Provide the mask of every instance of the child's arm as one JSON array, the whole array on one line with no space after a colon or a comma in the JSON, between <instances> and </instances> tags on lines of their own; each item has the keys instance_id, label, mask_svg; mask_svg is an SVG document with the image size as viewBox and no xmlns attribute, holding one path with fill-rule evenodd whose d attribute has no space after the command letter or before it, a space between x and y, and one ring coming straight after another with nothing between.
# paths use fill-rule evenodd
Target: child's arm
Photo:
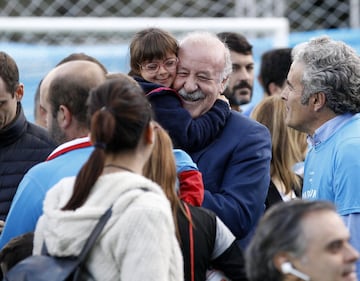
<instances>
[{"instance_id":1,"label":"child's arm","mask_svg":"<svg viewBox=\"0 0 360 281\"><path fill-rule=\"evenodd\" d=\"M214 106L205 114L195 119L193 119L188 111L182 107L182 102L175 90L168 88L159 88L150 92L147 96L152 106L156 116L156 120L167 130L174 143L174 146L181 148L187 151L194 151L199 150L209 144L214 139L225 124L227 118L230 113L230 108L227 102L224 101L219 98L214 104Z\"/></svg>"},{"instance_id":2,"label":"child's arm","mask_svg":"<svg viewBox=\"0 0 360 281\"><path fill-rule=\"evenodd\" d=\"M178 194L180 199L191 205L196 206L201 206L204 196L204 187L203 183L202 176L196 165L191 158L185 151L178 149L173 150L175 156L179 186Z\"/></svg>"}]
</instances>

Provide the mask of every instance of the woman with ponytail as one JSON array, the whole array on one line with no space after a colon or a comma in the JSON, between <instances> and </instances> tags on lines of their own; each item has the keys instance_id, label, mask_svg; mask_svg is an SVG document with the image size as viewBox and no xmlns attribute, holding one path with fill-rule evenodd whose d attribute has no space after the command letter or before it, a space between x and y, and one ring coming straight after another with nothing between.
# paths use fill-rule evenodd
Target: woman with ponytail
<instances>
[{"instance_id":1,"label":"woman with ponytail","mask_svg":"<svg viewBox=\"0 0 360 281\"><path fill-rule=\"evenodd\" d=\"M165 193L170 202L176 227L177 236L180 243L184 261L184 280L191 281L230 280L225 275L234 281L246 281L244 259L242 251L236 243L235 237L220 219L211 211L201 207L193 206L179 199L177 191L177 176L175 160L173 153L173 145L169 135L159 124L156 133L156 139L153 151L148 161L144 167L144 175L160 185Z\"/></svg>"},{"instance_id":2,"label":"woman with ponytail","mask_svg":"<svg viewBox=\"0 0 360 281\"><path fill-rule=\"evenodd\" d=\"M63 179L48 192L44 204L44 213L36 226L33 254L40 254L44 242L50 255L61 256L78 255L90 233L103 213L112 205L112 215L88 256L83 273L84 280L151 280L162 281L183 280L183 266L180 248L177 239L170 205L161 188L156 184L142 176L143 168L151 153L154 145L156 125L152 120L151 108L140 87L136 85L134 80L125 75L116 79L111 79L91 91L88 103L91 120L91 140L95 147L93 152L76 177Z\"/></svg>"}]
</instances>

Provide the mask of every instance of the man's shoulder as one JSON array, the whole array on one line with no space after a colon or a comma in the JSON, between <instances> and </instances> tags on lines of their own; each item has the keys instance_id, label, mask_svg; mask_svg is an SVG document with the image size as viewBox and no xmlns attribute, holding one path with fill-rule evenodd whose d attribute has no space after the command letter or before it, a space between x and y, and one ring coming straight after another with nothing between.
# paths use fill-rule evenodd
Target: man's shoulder
<instances>
[{"instance_id":1,"label":"man's shoulder","mask_svg":"<svg viewBox=\"0 0 360 281\"><path fill-rule=\"evenodd\" d=\"M31 137L31 139L34 145L36 144L39 145L43 145L47 147L55 148L56 144L50 136L47 130L39 126L28 121L27 120L27 125L26 134Z\"/></svg>"},{"instance_id":2,"label":"man's shoulder","mask_svg":"<svg viewBox=\"0 0 360 281\"><path fill-rule=\"evenodd\" d=\"M356 114L337 130L324 142L327 148L333 149L337 151L352 151L351 153L360 149L360 115Z\"/></svg>"},{"instance_id":3,"label":"man's shoulder","mask_svg":"<svg viewBox=\"0 0 360 281\"><path fill-rule=\"evenodd\" d=\"M42 162L32 167L25 175L25 177L30 178L39 179L40 175L43 181L46 178L55 178L65 176L70 176L75 175L89 157L93 149L92 147L85 147L69 151L66 153L58 156L51 160Z\"/></svg>"},{"instance_id":4,"label":"man's shoulder","mask_svg":"<svg viewBox=\"0 0 360 281\"><path fill-rule=\"evenodd\" d=\"M267 128L262 124L238 112L231 110L230 115L225 126L225 128L231 128L232 130L236 130L236 128L241 129L246 129L246 130L263 132L265 134L269 134L269 132Z\"/></svg>"},{"instance_id":5,"label":"man's shoulder","mask_svg":"<svg viewBox=\"0 0 360 281\"><path fill-rule=\"evenodd\" d=\"M340 130L341 130L341 134L339 134L343 137L360 137L360 113L357 113L359 114L355 114Z\"/></svg>"},{"instance_id":6,"label":"man's shoulder","mask_svg":"<svg viewBox=\"0 0 360 281\"><path fill-rule=\"evenodd\" d=\"M223 129L215 141L211 143L205 148L195 153L190 153L193 158L195 154L199 155L205 153L210 154L214 151L218 152L220 149L224 154L229 153L234 153L235 149L239 153L246 153L250 152L254 149L265 149L271 154L271 139L269 131L265 126L235 111L231 111L231 112Z\"/></svg>"},{"instance_id":7,"label":"man's shoulder","mask_svg":"<svg viewBox=\"0 0 360 281\"><path fill-rule=\"evenodd\" d=\"M230 116L234 121L239 122L241 121L242 123L247 124L261 124L256 121L241 113L233 110L231 110L230 115Z\"/></svg>"}]
</instances>

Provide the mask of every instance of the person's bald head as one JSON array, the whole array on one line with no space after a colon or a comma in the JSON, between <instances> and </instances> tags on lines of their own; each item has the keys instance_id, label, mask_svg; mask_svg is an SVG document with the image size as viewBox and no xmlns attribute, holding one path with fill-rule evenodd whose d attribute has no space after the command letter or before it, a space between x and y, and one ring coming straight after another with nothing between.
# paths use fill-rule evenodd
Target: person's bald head
<instances>
[{"instance_id":1,"label":"person's bald head","mask_svg":"<svg viewBox=\"0 0 360 281\"><path fill-rule=\"evenodd\" d=\"M65 107L71 115L71 120L76 121L77 125L81 129L88 129L87 114L87 110L86 103L90 90L106 81L106 74L102 68L97 64L93 62L81 60L67 62L56 67L49 72L42 81L40 89L40 106L45 109L46 113L47 126L50 132L49 125L57 118L58 113L61 108Z\"/></svg>"}]
</instances>

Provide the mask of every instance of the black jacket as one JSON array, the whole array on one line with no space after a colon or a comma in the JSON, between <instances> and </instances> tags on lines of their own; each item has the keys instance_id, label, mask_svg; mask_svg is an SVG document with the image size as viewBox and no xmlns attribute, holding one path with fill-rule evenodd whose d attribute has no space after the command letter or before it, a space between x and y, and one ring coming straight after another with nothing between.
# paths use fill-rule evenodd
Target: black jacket
<instances>
[{"instance_id":1,"label":"black jacket","mask_svg":"<svg viewBox=\"0 0 360 281\"><path fill-rule=\"evenodd\" d=\"M27 121L20 103L18 103L18 111L16 119L11 124L0 130L0 219L5 220L9 210L10 206L19 184L26 172L34 165L45 160L52 150L56 147L55 143L50 137L45 129L31 123Z\"/></svg>"},{"instance_id":2,"label":"black jacket","mask_svg":"<svg viewBox=\"0 0 360 281\"><path fill-rule=\"evenodd\" d=\"M212 259L213 250L215 245L217 224L216 216L213 212L204 208L187 205L190 211L193 223L192 232L193 230L194 255L194 281L206 280L206 271L211 268L222 271L227 277L234 281L246 281L245 266L244 259L242 251L235 241L222 253L214 259ZM177 215L178 224L181 242L181 246L184 262L184 277L186 281L191 281L191 265L189 221L180 210Z\"/></svg>"},{"instance_id":3,"label":"black jacket","mask_svg":"<svg viewBox=\"0 0 360 281\"><path fill-rule=\"evenodd\" d=\"M274 184L272 180L270 180L269 188L265 202L266 210L267 210L272 206L276 204L276 203L283 202L282 196L280 194L278 190ZM294 186L292 188L296 196L296 197L301 198L301 190L300 190ZM299 175L298 177L300 178L301 182L301 187L302 185L302 179Z\"/></svg>"}]
</instances>

